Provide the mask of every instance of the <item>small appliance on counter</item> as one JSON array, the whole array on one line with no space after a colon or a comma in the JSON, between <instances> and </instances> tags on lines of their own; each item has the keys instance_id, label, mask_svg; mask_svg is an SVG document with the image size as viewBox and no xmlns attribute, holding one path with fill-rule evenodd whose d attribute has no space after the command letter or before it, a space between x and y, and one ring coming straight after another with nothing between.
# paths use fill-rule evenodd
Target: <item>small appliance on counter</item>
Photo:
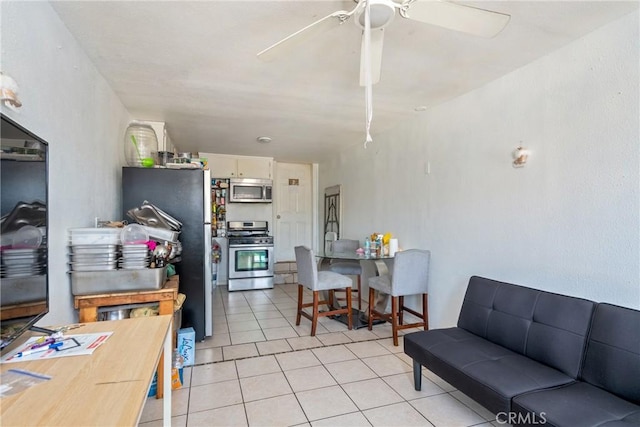
<instances>
[{"instance_id":1,"label":"small appliance on counter","mask_svg":"<svg viewBox=\"0 0 640 427\"><path fill-rule=\"evenodd\" d=\"M228 221L227 228L229 244L228 279L228 291L263 289L273 289L274 261L274 248L273 237L269 236L268 221Z\"/></svg>"}]
</instances>

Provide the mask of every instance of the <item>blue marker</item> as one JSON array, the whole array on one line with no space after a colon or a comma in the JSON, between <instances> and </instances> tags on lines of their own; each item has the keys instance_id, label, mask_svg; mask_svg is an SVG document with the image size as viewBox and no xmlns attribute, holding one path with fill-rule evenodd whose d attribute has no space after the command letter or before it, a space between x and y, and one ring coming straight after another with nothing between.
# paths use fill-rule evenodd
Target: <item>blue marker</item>
<instances>
[{"instance_id":1,"label":"blue marker","mask_svg":"<svg viewBox=\"0 0 640 427\"><path fill-rule=\"evenodd\" d=\"M44 352L53 349L57 349L63 345L62 341L58 342L55 342L51 344L47 347L43 347L34 349L29 349L24 351L17 354L17 357L22 357L30 355L35 353Z\"/></svg>"}]
</instances>

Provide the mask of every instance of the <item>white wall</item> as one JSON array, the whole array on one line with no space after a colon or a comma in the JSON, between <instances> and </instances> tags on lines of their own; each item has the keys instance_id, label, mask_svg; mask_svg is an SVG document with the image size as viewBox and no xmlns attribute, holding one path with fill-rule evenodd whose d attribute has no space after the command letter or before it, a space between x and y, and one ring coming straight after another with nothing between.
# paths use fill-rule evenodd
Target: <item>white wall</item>
<instances>
[{"instance_id":1,"label":"white wall","mask_svg":"<svg viewBox=\"0 0 640 427\"><path fill-rule=\"evenodd\" d=\"M94 218L119 219L121 215L120 199L121 167L124 163L122 141L130 116L118 98L81 49L47 2L1 2L1 69L18 81L23 108L17 113L2 106L2 112L49 143L50 151L49 176L49 252L50 314L39 323L45 325L71 323L77 320L67 274L67 254L68 228L93 226Z\"/></svg>"},{"instance_id":2,"label":"white wall","mask_svg":"<svg viewBox=\"0 0 640 427\"><path fill-rule=\"evenodd\" d=\"M431 249L430 314L432 328L455 325L469 276L479 275L561 293L640 309L639 97L639 29L637 13L633 13L523 68L466 95L436 107L380 136L365 150L360 143L344 151L331 162L320 165L320 189L342 183L343 197L344 237L362 239L371 232L393 232L402 247ZM533 152L528 164L522 170L511 167L511 152L521 143Z\"/></svg>"}]
</instances>

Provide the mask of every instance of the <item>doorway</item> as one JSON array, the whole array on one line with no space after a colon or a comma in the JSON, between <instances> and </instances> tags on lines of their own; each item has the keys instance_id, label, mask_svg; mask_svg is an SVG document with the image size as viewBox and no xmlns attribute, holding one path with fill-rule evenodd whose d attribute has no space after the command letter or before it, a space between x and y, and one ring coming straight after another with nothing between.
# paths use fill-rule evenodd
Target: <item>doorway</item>
<instances>
[{"instance_id":1,"label":"doorway","mask_svg":"<svg viewBox=\"0 0 640 427\"><path fill-rule=\"evenodd\" d=\"M294 247L300 245L312 247L312 197L313 193L312 186L312 170L309 164L286 163L276 162L274 198L275 212L274 244L275 248L275 262L295 261Z\"/></svg>"}]
</instances>

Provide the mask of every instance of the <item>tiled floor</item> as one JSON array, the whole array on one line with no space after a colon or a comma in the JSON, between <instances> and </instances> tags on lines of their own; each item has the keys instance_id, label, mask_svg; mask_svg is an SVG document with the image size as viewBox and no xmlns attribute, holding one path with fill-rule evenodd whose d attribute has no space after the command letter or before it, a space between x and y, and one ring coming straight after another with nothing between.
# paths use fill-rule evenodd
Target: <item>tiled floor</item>
<instances>
[{"instance_id":1,"label":"tiled floor","mask_svg":"<svg viewBox=\"0 0 640 427\"><path fill-rule=\"evenodd\" d=\"M427 370L423 370L422 391L414 391L411 359L404 354L402 346L394 347L391 338L391 329L388 324L374 326L372 332L365 329L348 331L346 326L330 318L321 318L316 337L310 337L310 321L303 318L300 326L295 326L297 285L276 285L274 289L228 293L225 287L218 287L214 299L214 335L197 344L195 366L184 369L184 387L174 391L172 396L173 426L428 426L469 426L497 424L492 414ZM143 412L140 426L162 426L162 401L149 397Z\"/></svg>"}]
</instances>

